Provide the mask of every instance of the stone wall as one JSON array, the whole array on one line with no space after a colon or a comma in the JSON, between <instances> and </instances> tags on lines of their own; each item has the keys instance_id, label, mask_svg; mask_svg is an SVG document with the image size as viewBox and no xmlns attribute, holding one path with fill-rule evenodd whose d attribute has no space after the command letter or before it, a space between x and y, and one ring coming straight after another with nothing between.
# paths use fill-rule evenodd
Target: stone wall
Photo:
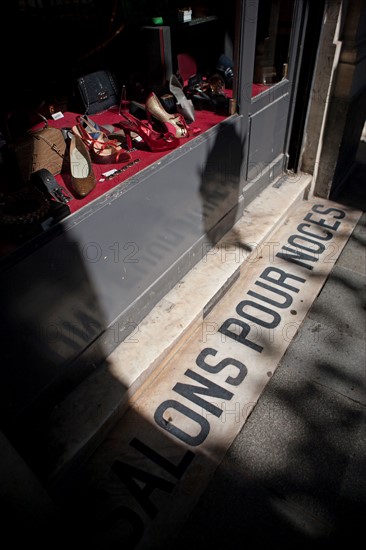
<instances>
[{"instance_id":1,"label":"stone wall","mask_svg":"<svg viewBox=\"0 0 366 550\"><path fill-rule=\"evenodd\" d=\"M313 191L315 195L327 198L345 182L353 167L366 116L366 1L356 0L352 2L341 2L334 0L327 3L314 78L312 96L310 102L301 169L314 175Z\"/></svg>"}]
</instances>

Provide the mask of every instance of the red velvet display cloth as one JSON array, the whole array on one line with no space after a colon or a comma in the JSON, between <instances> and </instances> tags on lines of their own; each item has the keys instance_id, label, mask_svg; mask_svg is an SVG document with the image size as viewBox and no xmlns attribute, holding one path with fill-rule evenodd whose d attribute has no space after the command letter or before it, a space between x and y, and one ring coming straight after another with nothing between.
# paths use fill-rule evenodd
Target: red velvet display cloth
<instances>
[{"instance_id":1,"label":"red velvet display cloth","mask_svg":"<svg viewBox=\"0 0 366 550\"><path fill-rule=\"evenodd\" d=\"M75 212L84 206L146 168L171 152L172 151L153 152L141 141L138 145L138 149L132 152L130 161L113 164L99 164L93 163L92 167L97 181L97 185L86 197L80 198L75 195L72 188L70 172L66 166L61 174L56 176L56 179L61 186L65 188L72 197L72 200L68 203L71 213ZM227 117L210 111L202 110L195 110L196 121L189 125L190 133L189 137L180 139L178 148L222 121ZM98 114L92 115L90 118L100 125L114 125L118 131L118 122L123 118L119 115L117 107L113 107L108 110ZM63 118L56 120L50 120L48 125L60 128L72 128L76 123L77 113L65 112ZM118 169L122 168L129 162L136 160L139 159L139 162L128 168L123 172L108 180L98 181L103 179L103 174L113 169ZM255 96L269 87L267 86L254 84L252 90L252 95ZM227 97L232 97L232 90L226 90Z\"/></svg>"},{"instance_id":2,"label":"red velvet display cloth","mask_svg":"<svg viewBox=\"0 0 366 550\"><path fill-rule=\"evenodd\" d=\"M123 172L109 180L98 181L103 178L102 174L110 170L123 168L128 162L113 164L92 164L93 170L97 180L97 185L86 197L78 198L73 192L70 174L67 165L61 174L56 176L56 179L61 186L68 190L69 194L73 197L68 205L72 213L76 211L105 193L141 171L158 160L170 153L172 151L156 152L151 152L142 140L138 145L139 149L131 152L131 161L139 159L138 163L128 168ZM196 110L196 118L195 122L189 125L190 133L189 138L180 138L178 147L172 150L174 151L182 145L193 139L226 118L222 116L209 111L200 111ZM89 117L99 125L115 125L118 130L117 124L122 118L118 113L118 108L112 108L102 113L93 115ZM77 113L65 112L63 118L56 120L50 120L48 125L60 128L71 128L76 122Z\"/></svg>"},{"instance_id":3,"label":"red velvet display cloth","mask_svg":"<svg viewBox=\"0 0 366 550\"><path fill-rule=\"evenodd\" d=\"M254 97L258 95L269 88L271 86L259 83L254 83L252 86L252 97Z\"/></svg>"}]
</instances>

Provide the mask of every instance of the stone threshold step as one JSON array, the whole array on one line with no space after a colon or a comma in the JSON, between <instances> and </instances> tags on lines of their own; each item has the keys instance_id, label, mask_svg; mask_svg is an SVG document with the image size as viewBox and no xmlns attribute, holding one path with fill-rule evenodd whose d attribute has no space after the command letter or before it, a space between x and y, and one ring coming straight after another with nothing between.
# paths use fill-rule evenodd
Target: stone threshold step
<instances>
[{"instance_id":1,"label":"stone threshold step","mask_svg":"<svg viewBox=\"0 0 366 550\"><path fill-rule=\"evenodd\" d=\"M311 182L311 175L297 174L293 176L285 176L266 189L247 206L241 218L234 226L197 264L153 309L136 328L133 333L112 352L94 374L90 376L53 409L42 429L41 438L45 446L46 462L46 473L45 486L55 491L77 472L77 468L89 458L130 405L154 379L196 329L202 320L236 280L242 267L249 261L254 261L259 249L284 222L290 214L305 198Z\"/></svg>"}]
</instances>

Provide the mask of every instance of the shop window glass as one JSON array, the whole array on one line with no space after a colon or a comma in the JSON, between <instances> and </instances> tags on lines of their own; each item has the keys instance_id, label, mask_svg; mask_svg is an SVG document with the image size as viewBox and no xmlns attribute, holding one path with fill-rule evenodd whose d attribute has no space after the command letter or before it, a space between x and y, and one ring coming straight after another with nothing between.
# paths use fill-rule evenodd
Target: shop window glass
<instances>
[{"instance_id":1,"label":"shop window glass","mask_svg":"<svg viewBox=\"0 0 366 550\"><path fill-rule=\"evenodd\" d=\"M168 129L176 131L174 143L177 148L207 131L236 112L235 92L233 88L236 0L220 1L195 0L186 8L177 0L140 0L133 2L122 0L16 0L6 15L9 28L16 26L20 39L20 52L4 60L4 72L7 76L6 96L0 116L0 217L10 220L5 227L0 223L0 259L53 226L67 216L75 213L131 178L169 153L172 148L165 147L165 139L172 141ZM28 173L33 167L32 149L28 142L28 132L40 129L45 123L64 132L67 150L61 172L52 174L56 180L46 186ZM44 212L34 197L20 197L14 193L33 186L54 208ZM111 73L116 85L116 103L106 109L102 102L112 97L99 73ZM79 85L80 78L88 80L91 75L97 84L83 103ZM89 170L88 150L95 181L80 193L76 191L75 179L88 179ZM155 94L163 106L160 110L147 113L146 102L151 93ZM71 138L74 153L82 155L80 174L76 177L78 162L71 163ZM170 115L189 112L183 121L167 124ZM54 63L46 63L45 51L51 47ZM127 112L136 119L133 129L125 120ZM23 171L17 159L27 159L27 170ZM32 227L29 231L17 222L28 223L30 218ZM100 100L99 109L90 109L91 98L93 103ZM141 122L151 125L155 133L142 128ZM159 148L147 136L157 136ZM95 125L102 129L102 135L93 131ZM118 141L106 147L111 138ZM44 164L42 169L49 170L50 164ZM86 134L76 127L82 124ZM22 210L27 207L29 211L25 217ZM109 152L98 156L97 150ZM186 107L183 112L179 96ZM80 140L86 142L74 149ZM81 116L87 112L89 121Z\"/></svg>"},{"instance_id":2,"label":"shop window glass","mask_svg":"<svg viewBox=\"0 0 366 550\"><path fill-rule=\"evenodd\" d=\"M253 78L253 91L252 95L255 96L284 79L287 77L288 69L289 50L295 1L291 0L259 0L255 60Z\"/></svg>"}]
</instances>

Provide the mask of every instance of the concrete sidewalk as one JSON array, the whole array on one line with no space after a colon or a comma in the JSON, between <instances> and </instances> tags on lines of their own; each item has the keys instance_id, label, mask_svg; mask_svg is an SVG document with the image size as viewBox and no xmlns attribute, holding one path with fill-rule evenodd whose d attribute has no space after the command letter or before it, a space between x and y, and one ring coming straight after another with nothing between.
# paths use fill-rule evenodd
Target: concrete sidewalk
<instances>
[{"instance_id":1,"label":"concrete sidewalk","mask_svg":"<svg viewBox=\"0 0 366 550\"><path fill-rule=\"evenodd\" d=\"M297 336L290 344L274 374L239 434L233 443L177 539L171 546L177 549L200 549L205 548L246 549L278 548L284 545L296 548L331 548L336 543L356 543L358 535L363 538L366 513L366 312L365 276L366 272L366 213L364 213L337 261L320 293L315 300Z\"/></svg>"}]
</instances>

